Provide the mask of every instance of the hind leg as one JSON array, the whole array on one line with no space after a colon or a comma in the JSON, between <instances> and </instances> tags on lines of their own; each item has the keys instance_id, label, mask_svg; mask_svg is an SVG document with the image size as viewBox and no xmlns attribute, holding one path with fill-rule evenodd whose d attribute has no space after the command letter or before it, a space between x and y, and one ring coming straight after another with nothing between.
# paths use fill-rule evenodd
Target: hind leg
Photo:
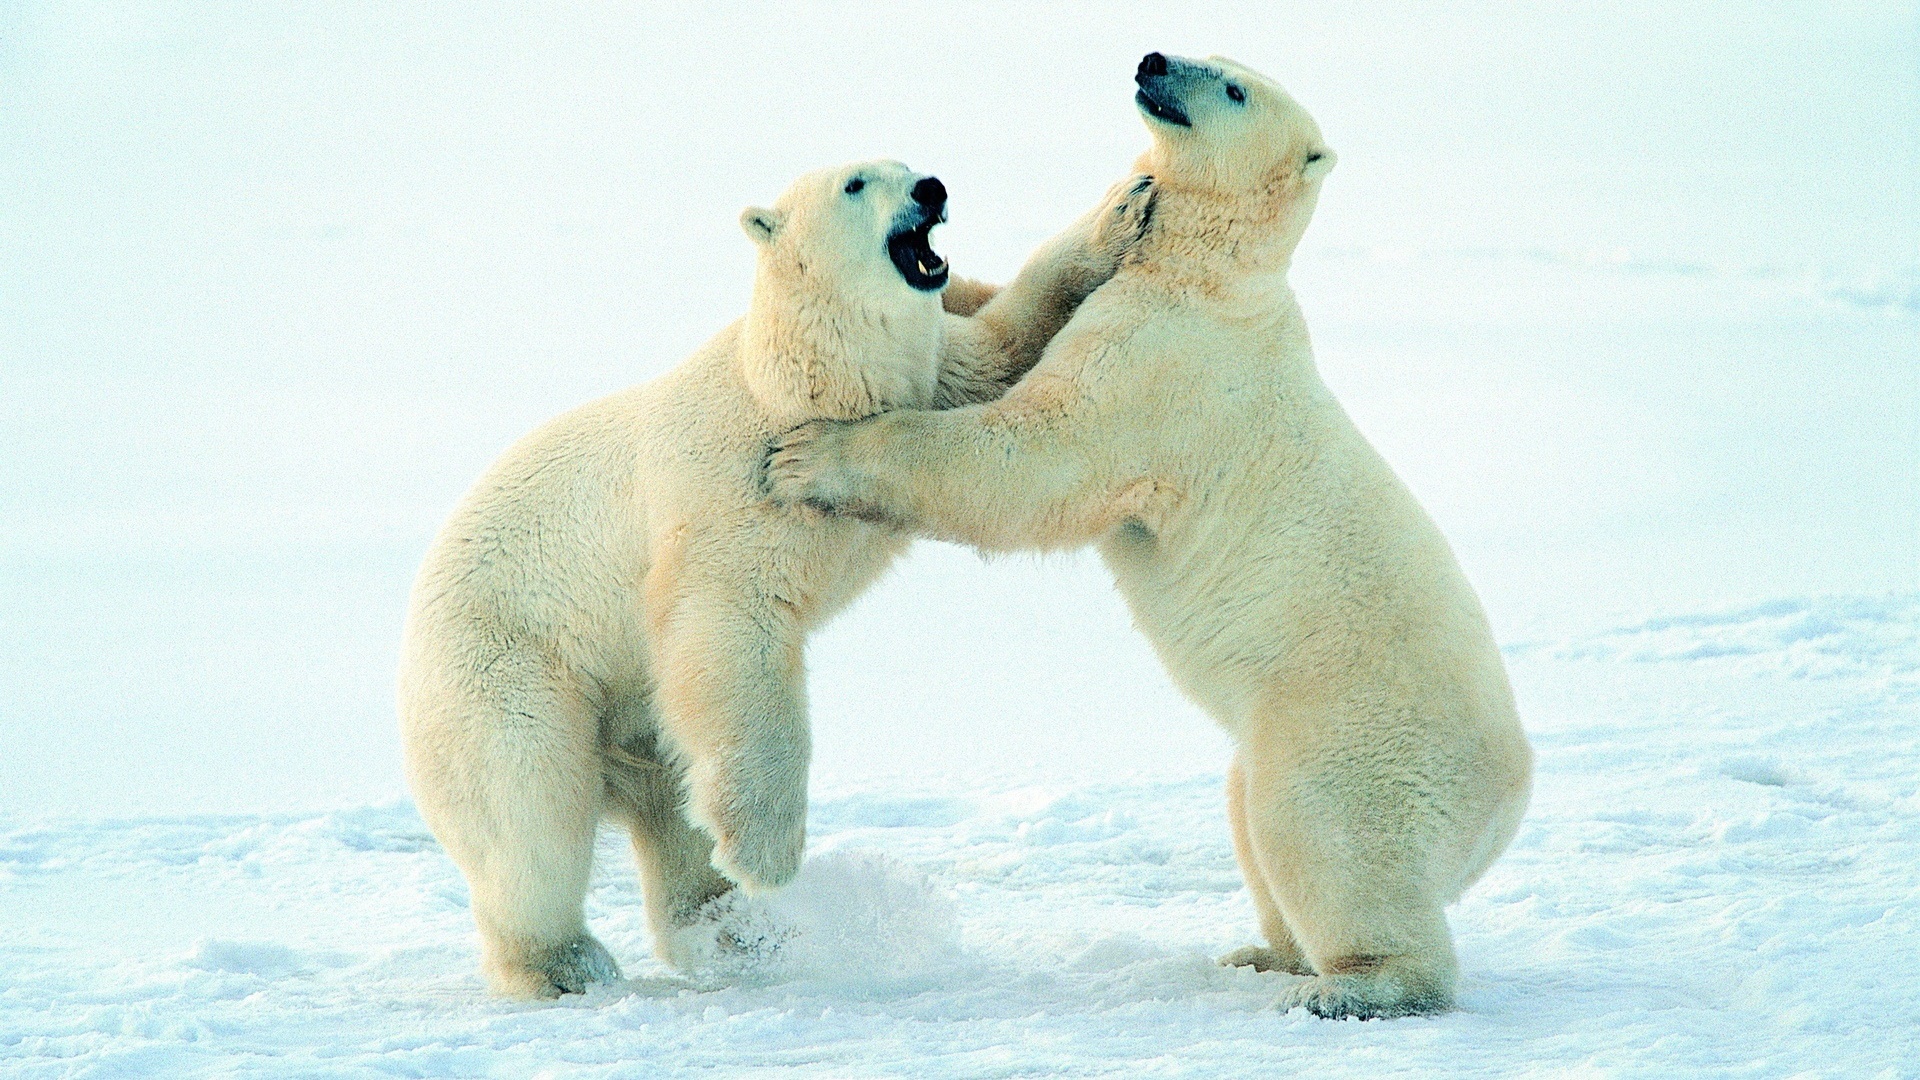
<instances>
[{"instance_id":1,"label":"hind leg","mask_svg":"<svg viewBox=\"0 0 1920 1080\"><path fill-rule=\"evenodd\" d=\"M679 931L693 924L700 911L712 900L728 892L734 885L711 866L712 838L687 820L684 813L684 784L680 773L646 754L619 770L618 782L609 785L616 801L614 810L629 828L642 884L644 902L656 958L683 970L689 958L680 954Z\"/></svg>"},{"instance_id":2,"label":"hind leg","mask_svg":"<svg viewBox=\"0 0 1920 1080\"><path fill-rule=\"evenodd\" d=\"M1393 801L1405 792L1382 778L1355 778L1353 765L1321 771L1309 763L1291 762L1284 767L1254 752L1244 756L1246 838L1283 920L1315 974L1287 990L1282 1007L1304 1006L1322 1017L1382 1018L1439 1012L1451 1007L1457 967L1441 899L1428 884L1428 855L1417 840L1428 822L1406 820L1407 803Z\"/></svg>"},{"instance_id":3,"label":"hind leg","mask_svg":"<svg viewBox=\"0 0 1920 1080\"><path fill-rule=\"evenodd\" d=\"M1254 905L1262 933L1269 944L1244 946L1221 957L1218 962L1224 966L1250 966L1259 971L1278 971L1302 975L1314 974L1271 894L1265 873L1260 867L1248 832L1244 770L1237 756L1228 771L1226 782L1226 806L1231 826L1235 853Z\"/></svg>"},{"instance_id":4,"label":"hind leg","mask_svg":"<svg viewBox=\"0 0 1920 1080\"><path fill-rule=\"evenodd\" d=\"M613 957L586 929L583 910L603 789L593 713L586 702L549 677L538 659L509 650L484 669L490 685L435 693L404 692L403 712L410 780L423 816L468 880L473 914L482 940L483 966L493 990L504 995L525 998L554 997L620 978Z\"/></svg>"}]
</instances>

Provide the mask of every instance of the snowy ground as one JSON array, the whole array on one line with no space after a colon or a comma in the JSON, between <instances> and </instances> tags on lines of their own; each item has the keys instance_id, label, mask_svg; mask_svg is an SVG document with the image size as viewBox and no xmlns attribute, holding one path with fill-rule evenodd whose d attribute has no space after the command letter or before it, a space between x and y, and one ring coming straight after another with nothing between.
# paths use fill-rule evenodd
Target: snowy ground
<instances>
[{"instance_id":1,"label":"snowy ground","mask_svg":"<svg viewBox=\"0 0 1920 1080\"><path fill-rule=\"evenodd\" d=\"M943 26L879 5L699 16L635 7L413 9L342 4L228 9L26 3L0 13L0 459L0 893L0 1075L826 1075L1423 1075L1920 1077L1920 320L1920 19L1912 4L1231 6L1208 18L1162 10L983 5ZM882 153L940 173L956 199L940 243L963 272L998 279L1125 169L1143 142L1125 77L1145 49L1234 55L1281 78L1316 114L1341 157L1294 273L1327 380L1444 527L1493 615L1540 760L1536 799L1514 847L1452 913L1463 965L1460 1011L1428 1020L1336 1024L1271 1011L1274 978L1210 965L1254 931L1221 816L1222 739L1167 683L1093 559L996 560L926 544L809 649L817 743L810 863L791 891L714 923L777 944L758 964L678 977L650 961L627 854L610 834L589 914L633 981L560 1006L509 1006L482 995L463 883L406 803L392 721L392 675L405 586L438 520L502 446L556 411L662 371L743 307L751 253L733 218L810 166Z\"/></svg>"},{"instance_id":2,"label":"snowy ground","mask_svg":"<svg viewBox=\"0 0 1920 1080\"><path fill-rule=\"evenodd\" d=\"M1253 922L1228 843L1216 777L1027 783L925 775L821 793L813 812L813 853L799 882L778 897L718 914L714 929L768 944L759 962L684 979L652 961L623 840L608 833L589 916L627 968L629 983L556 1006L500 1004L482 994L462 881L405 803L322 814L66 821L0 832L0 920L16 929L0 951L0 1069L21 1077L140 1074L669 1076L783 1069L811 1076L1235 1075L1738 1076L1912 1077L1920 1067L1920 1004L1913 992L1920 920L1920 597L1806 599L1707 616L1669 618L1510 651L1540 761L1537 800L1513 848L1452 913L1464 969L1460 1011L1427 1020L1331 1023L1269 1007L1280 976L1217 968L1209 957L1247 940Z\"/></svg>"}]
</instances>

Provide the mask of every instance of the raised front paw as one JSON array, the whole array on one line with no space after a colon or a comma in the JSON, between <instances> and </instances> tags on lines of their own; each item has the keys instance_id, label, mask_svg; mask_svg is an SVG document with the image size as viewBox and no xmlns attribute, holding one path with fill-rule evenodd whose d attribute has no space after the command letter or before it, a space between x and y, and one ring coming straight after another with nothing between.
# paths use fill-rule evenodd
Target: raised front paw
<instances>
[{"instance_id":1,"label":"raised front paw","mask_svg":"<svg viewBox=\"0 0 1920 1080\"><path fill-rule=\"evenodd\" d=\"M1092 241L1093 252L1117 265L1144 235L1152 217L1156 190L1154 178L1146 174L1136 174L1110 188L1097 215Z\"/></svg>"},{"instance_id":2,"label":"raised front paw","mask_svg":"<svg viewBox=\"0 0 1920 1080\"><path fill-rule=\"evenodd\" d=\"M690 777L690 817L715 838L710 865L750 894L784 887L798 873L804 850L806 818L806 767L803 759L795 766L736 770L740 776L702 776L697 768Z\"/></svg>"},{"instance_id":3,"label":"raised front paw","mask_svg":"<svg viewBox=\"0 0 1920 1080\"><path fill-rule=\"evenodd\" d=\"M804 806L795 818L780 820L745 820L718 829L711 859L712 866L751 895L779 888L789 883L798 872L804 852L805 832Z\"/></svg>"},{"instance_id":4,"label":"raised front paw","mask_svg":"<svg viewBox=\"0 0 1920 1080\"><path fill-rule=\"evenodd\" d=\"M778 506L804 506L827 513L868 518L880 517L869 501L865 480L851 465L848 447L855 424L832 421L814 421L793 429L774 439L766 458L763 484L767 497Z\"/></svg>"}]
</instances>

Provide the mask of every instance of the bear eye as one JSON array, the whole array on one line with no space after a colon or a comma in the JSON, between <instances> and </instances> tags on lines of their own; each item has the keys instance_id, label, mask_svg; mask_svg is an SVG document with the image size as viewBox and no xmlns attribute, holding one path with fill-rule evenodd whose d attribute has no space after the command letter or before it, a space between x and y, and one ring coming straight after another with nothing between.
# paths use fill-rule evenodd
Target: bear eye
<instances>
[{"instance_id":1,"label":"bear eye","mask_svg":"<svg viewBox=\"0 0 1920 1080\"><path fill-rule=\"evenodd\" d=\"M1230 83L1226 85L1225 91L1228 98L1236 103L1244 103L1246 96L1245 92L1240 86Z\"/></svg>"},{"instance_id":2,"label":"bear eye","mask_svg":"<svg viewBox=\"0 0 1920 1080\"><path fill-rule=\"evenodd\" d=\"M865 182L863 178L855 177L846 184L844 189L845 193L851 195L856 194L863 189Z\"/></svg>"}]
</instances>

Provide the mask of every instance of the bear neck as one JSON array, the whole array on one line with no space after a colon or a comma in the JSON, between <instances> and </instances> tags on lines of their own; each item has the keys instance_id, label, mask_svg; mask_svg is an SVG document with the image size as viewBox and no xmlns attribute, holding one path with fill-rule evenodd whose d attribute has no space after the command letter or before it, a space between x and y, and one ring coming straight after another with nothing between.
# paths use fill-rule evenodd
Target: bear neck
<instances>
[{"instance_id":1,"label":"bear neck","mask_svg":"<svg viewBox=\"0 0 1920 1080\"><path fill-rule=\"evenodd\" d=\"M1223 192L1166 181L1158 181L1151 228L1136 249L1136 260L1194 280L1220 282L1246 277L1284 279L1312 209L1312 191L1303 191L1299 183L1278 183L1258 192Z\"/></svg>"},{"instance_id":2,"label":"bear neck","mask_svg":"<svg viewBox=\"0 0 1920 1080\"><path fill-rule=\"evenodd\" d=\"M798 423L812 419L858 419L895 408L925 408L932 402L942 330L936 307L929 313L851 302L844 289L813 279L795 267L762 267L757 275L753 299L744 325L741 372L750 393L776 423Z\"/></svg>"}]
</instances>

